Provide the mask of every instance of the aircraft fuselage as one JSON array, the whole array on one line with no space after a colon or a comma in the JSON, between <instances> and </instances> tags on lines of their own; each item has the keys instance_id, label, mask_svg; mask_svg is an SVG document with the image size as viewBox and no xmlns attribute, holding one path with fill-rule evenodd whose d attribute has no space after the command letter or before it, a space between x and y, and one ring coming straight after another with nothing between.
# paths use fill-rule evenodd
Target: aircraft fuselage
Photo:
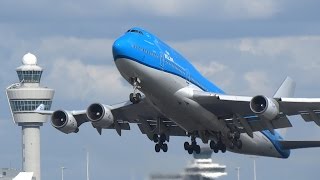
<instances>
[{"instance_id":1,"label":"aircraft fuselage","mask_svg":"<svg viewBox=\"0 0 320 180\"><path fill-rule=\"evenodd\" d=\"M114 42L113 49L113 54L116 65L121 75L130 83L132 83L131 79L134 77L139 79L139 89L146 97L149 101L158 111L189 133L198 132L198 134L203 141L212 140L217 141L219 137L226 144L230 143L227 137L229 129L226 125L225 121L221 120L214 114L210 112L196 102L192 100L192 90L213 92L219 94L225 94L222 90L202 76L188 61L172 48L154 36L145 31L137 29L135 32L128 32ZM240 138L243 144L241 149L231 149L227 147L229 151L246 154L285 158L289 157L289 151L283 151L277 144L277 140L281 137L277 134L275 135L265 132L255 132L253 138L250 137L246 134L241 134ZM209 130L214 134L209 135L205 132Z\"/></svg>"}]
</instances>

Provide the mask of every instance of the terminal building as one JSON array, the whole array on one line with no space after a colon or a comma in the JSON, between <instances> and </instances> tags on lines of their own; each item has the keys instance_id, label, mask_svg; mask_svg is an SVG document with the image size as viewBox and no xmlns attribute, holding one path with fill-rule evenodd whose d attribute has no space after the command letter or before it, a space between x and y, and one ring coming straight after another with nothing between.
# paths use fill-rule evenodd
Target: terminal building
<instances>
[{"instance_id":1,"label":"terminal building","mask_svg":"<svg viewBox=\"0 0 320 180\"><path fill-rule=\"evenodd\" d=\"M204 147L206 148L201 148L201 153L199 154L193 153L194 159L190 161L190 162L184 170L183 172L176 174L154 174L150 175L149 180L215 180L222 176L223 176L227 175L226 170L226 166L224 165L220 165L216 163L215 164L211 158L212 152L213 151L209 148Z\"/></svg>"},{"instance_id":2,"label":"terminal building","mask_svg":"<svg viewBox=\"0 0 320 180\"><path fill-rule=\"evenodd\" d=\"M20 173L20 170L18 170L10 168L0 168L0 180L11 180L15 177Z\"/></svg>"}]
</instances>

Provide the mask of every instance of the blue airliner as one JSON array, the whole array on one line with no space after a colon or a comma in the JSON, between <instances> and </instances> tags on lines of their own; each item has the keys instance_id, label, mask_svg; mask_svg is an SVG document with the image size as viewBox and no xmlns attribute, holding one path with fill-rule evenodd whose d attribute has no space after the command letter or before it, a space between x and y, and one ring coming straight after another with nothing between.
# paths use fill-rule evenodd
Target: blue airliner
<instances>
[{"instance_id":1,"label":"blue airliner","mask_svg":"<svg viewBox=\"0 0 320 180\"><path fill-rule=\"evenodd\" d=\"M320 147L320 141L284 141L277 129L288 128L292 126L287 116L296 115L301 115L305 121L313 121L320 126L320 98L292 98L295 87L294 81L288 76L272 98L261 95L252 97L228 95L217 86L205 78L189 61L168 45L152 34L141 28L132 28L114 42L112 49L114 61L120 73L133 87L133 91L129 96L129 101L113 105L106 105L99 103L91 104L86 110L74 111L59 110L55 111L45 111L41 108L35 111L42 114L52 114L51 123L57 129L65 133L77 133L81 124L90 121L101 135L102 129L115 129L120 136L123 130L130 130L130 124L137 124L142 133L155 143L155 152L168 152L169 137L176 136L185 136L190 138L190 142L184 142L184 149L190 153L200 153L200 147L196 140L200 139L203 143L208 144L215 153L229 151L244 154L283 158L288 158L290 154L290 149L314 147Z\"/></svg>"}]
</instances>

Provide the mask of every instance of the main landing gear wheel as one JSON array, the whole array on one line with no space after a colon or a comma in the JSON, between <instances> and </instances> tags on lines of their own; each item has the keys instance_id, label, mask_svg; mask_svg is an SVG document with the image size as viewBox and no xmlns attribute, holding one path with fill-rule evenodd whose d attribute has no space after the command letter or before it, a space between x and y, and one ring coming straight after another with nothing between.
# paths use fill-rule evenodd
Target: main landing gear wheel
<instances>
[{"instance_id":1,"label":"main landing gear wheel","mask_svg":"<svg viewBox=\"0 0 320 180\"><path fill-rule=\"evenodd\" d=\"M159 144L156 144L155 146L155 150L156 152L160 152L161 148Z\"/></svg>"},{"instance_id":2,"label":"main landing gear wheel","mask_svg":"<svg viewBox=\"0 0 320 180\"><path fill-rule=\"evenodd\" d=\"M153 136L153 140L156 144L157 143L159 142L159 138L157 134L154 134Z\"/></svg>"},{"instance_id":3,"label":"main landing gear wheel","mask_svg":"<svg viewBox=\"0 0 320 180\"><path fill-rule=\"evenodd\" d=\"M155 145L155 150L156 152L160 152L161 148L163 151L163 152L167 152L168 150L168 146L165 142L167 139L165 134L162 134L159 136L156 134L153 135L153 140L156 144Z\"/></svg>"},{"instance_id":4,"label":"main landing gear wheel","mask_svg":"<svg viewBox=\"0 0 320 180\"><path fill-rule=\"evenodd\" d=\"M198 154L201 152L201 149L199 145L197 145L197 143L195 139L195 137L191 137L191 139L192 143L190 145L189 142L185 142L184 145L184 149L190 154L192 154L194 151L197 155Z\"/></svg>"},{"instance_id":5,"label":"main landing gear wheel","mask_svg":"<svg viewBox=\"0 0 320 180\"><path fill-rule=\"evenodd\" d=\"M213 140L211 141L210 142L210 148L216 153L220 152L219 151L220 149L222 153L225 153L226 151L226 146L220 139L216 144Z\"/></svg>"},{"instance_id":6,"label":"main landing gear wheel","mask_svg":"<svg viewBox=\"0 0 320 180\"><path fill-rule=\"evenodd\" d=\"M168 146L165 142L162 147L162 150L165 152L169 151L168 150Z\"/></svg>"},{"instance_id":7,"label":"main landing gear wheel","mask_svg":"<svg viewBox=\"0 0 320 180\"><path fill-rule=\"evenodd\" d=\"M201 150L200 146L195 143L194 142L190 144L187 142L184 143L184 148L187 152L188 151L189 154L192 154L194 151L197 155L198 154L202 151Z\"/></svg>"}]
</instances>

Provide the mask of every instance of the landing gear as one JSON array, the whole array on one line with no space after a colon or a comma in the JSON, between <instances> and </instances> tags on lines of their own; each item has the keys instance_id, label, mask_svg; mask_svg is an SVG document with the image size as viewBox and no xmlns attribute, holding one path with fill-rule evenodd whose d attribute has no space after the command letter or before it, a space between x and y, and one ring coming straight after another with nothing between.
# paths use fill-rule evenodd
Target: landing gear
<instances>
[{"instance_id":1,"label":"landing gear","mask_svg":"<svg viewBox=\"0 0 320 180\"><path fill-rule=\"evenodd\" d=\"M240 139L240 133L237 131L231 132L233 131L229 131L227 136L228 136L229 141L230 139L230 145L229 145L231 149L234 149L235 147L239 149L243 148L242 147L242 141Z\"/></svg>"},{"instance_id":2,"label":"landing gear","mask_svg":"<svg viewBox=\"0 0 320 180\"><path fill-rule=\"evenodd\" d=\"M222 153L225 153L226 151L226 146L220 139L217 143L212 140L210 142L210 148L216 153L220 152L219 151L220 149Z\"/></svg>"},{"instance_id":3,"label":"landing gear","mask_svg":"<svg viewBox=\"0 0 320 180\"><path fill-rule=\"evenodd\" d=\"M198 154L201 152L201 149L199 145L198 146L194 136L192 136L191 138L191 142L189 145L189 142L185 142L184 144L184 148L187 152L188 151L189 154L192 154L194 151L197 155Z\"/></svg>"},{"instance_id":4,"label":"landing gear","mask_svg":"<svg viewBox=\"0 0 320 180\"><path fill-rule=\"evenodd\" d=\"M137 92L137 89L142 88L139 85L140 82L138 78L136 77L134 77L130 79L131 82L133 86L133 93L130 93L130 94L129 98L132 103L135 104L139 103L141 101L141 97L142 97L140 93Z\"/></svg>"},{"instance_id":5,"label":"landing gear","mask_svg":"<svg viewBox=\"0 0 320 180\"><path fill-rule=\"evenodd\" d=\"M238 139L239 140L234 140L230 142L230 148L233 149L236 147L236 148L241 149L242 147L242 141Z\"/></svg>"},{"instance_id":6,"label":"landing gear","mask_svg":"<svg viewBox=\"0 0 320 180\"><path fill-rule=\"evenodd\" d=\"M167 152L168 150L168 145L165 143L166 139L167 139L165 134L161 134L159 137L156 133L155 135L154 133L153 140L156 144L155 145L155 150L156 152L160 152L161 148L163 151L163 152Z\"/></svg>"},{"instance_id":7,"label":"landing gear","mask_svg":"<svg viewBox=\"0 0 320 180\"><path fill-rule=\"evenodd\" d=\"M135 93L130 93L130 94L129 98L132 103L135 104L139 103L141 100L141 94L139 93L133 94Z\"/></svg>"}]
</instances>

